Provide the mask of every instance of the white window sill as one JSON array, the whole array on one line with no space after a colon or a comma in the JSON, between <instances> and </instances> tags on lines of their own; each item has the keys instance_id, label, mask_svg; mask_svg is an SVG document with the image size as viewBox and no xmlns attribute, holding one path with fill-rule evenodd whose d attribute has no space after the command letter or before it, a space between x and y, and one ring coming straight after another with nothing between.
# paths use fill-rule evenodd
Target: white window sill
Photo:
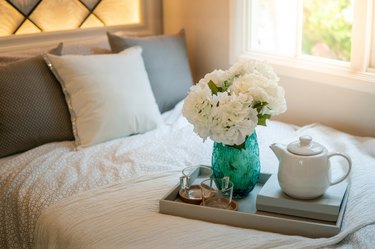
<instances>
[{"instance_id":1,"label":"white window sill","mask_svg":"<svg viewBox=\"0 0 375 249\"><path fill-rule=\"evenodd\" d=\"M348 63L338 63L327 60L323 60L297 59L273 55L257 52L250 52L246 53L241 53L240 58L251 57L260 60L264 60L273 66L274 70L280 77L284 76L299 79L303 81L318 82L321 84L325 84L337 86L350 89L357 91L375 94L375 74L372 72L355 72L351 70Z\"/></svg>"}]
</instances>

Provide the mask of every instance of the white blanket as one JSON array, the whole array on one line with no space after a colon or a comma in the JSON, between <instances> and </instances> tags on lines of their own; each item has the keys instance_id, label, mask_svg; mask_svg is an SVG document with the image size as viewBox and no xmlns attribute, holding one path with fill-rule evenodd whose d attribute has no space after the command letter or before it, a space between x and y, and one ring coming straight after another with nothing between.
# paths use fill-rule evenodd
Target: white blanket
<instances>
[{"instance_id":1,"label":"white blanket","mask_svg":"<svg viewBox=\"0 0 375 249\"><path fill-rule=\"evenodd\" d=\"M375 244L375 225L364 226L375 223L375 139L354 137L320 125L313 125L297 129L293 126L277 122L270 122L268 127L257 127L260 148L262 172L277 172L277 159L267 146L275 141L285 143L297 139L299 135L308 134L332 151L347 152L353 159L353 170L350 177L352 185L342 231L339 235L328 239L312 239L295 236L287 236L187 219L158 213L158 200L177 182L181 169L187 166L200 164L209 164L212 148L212 141L204 142L192 132L192 128L181 115L181 103L174 111L164 114L165 126L145 134L115 140L76 152L70 142L48 144L17 156L0 160L0 202L1 225L0 230L0 246L12 248L30 247L34 241L38 248L201 248L234 248L303 247L307 248L334 244L347 237L341 244L345 249L347 245L358 246ZM343 171L339 167L335 167L335 172ZM38 220L34 235L34 227Z\"/></svg>"},{"instance_id":2,"label":"white blanket","mask_svg":"<svg viewBox=\"0 0 375 249\"><path fill-rule=\"evenodd\" d=\"M335 244L350 234L367 225L375 223L375 180L374 140L354 138L322 126L315 125L298 130L295 135L310 134L319 141L327 145L330 150L337 150L344 151L351 155L353 160L353 170L350 177L352 185L342 230L337 236L330 238L313 239L297 236L288 236L253 230L233 227L166 215L158 213L158 200L176 184L180 172L149 177L144 177L131 181L125 181L117 184L69 198L46 210L38 221L36 236L38 248L205 248L313 248ZM373 225L366 243L374 242L375 230Z\"/></svg>"}]
</instances>

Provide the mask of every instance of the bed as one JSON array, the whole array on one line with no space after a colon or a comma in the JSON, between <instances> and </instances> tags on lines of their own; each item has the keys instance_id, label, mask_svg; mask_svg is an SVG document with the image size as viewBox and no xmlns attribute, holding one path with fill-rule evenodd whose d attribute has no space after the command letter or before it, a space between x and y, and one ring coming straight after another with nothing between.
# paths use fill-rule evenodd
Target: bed
<instances>
[{"instance_id":1,"label":"bed","mask_svg":"<svg viewBox=\"0 0 375 249\"><path fill-rule=\"evenodd\" d=\"M8 154L0 158L0 248L319 248L371 248L375 243L375 138L365 137L356 137L317 123L302 127L271 120L266 127L257 127L262 172L277 173L277 159L268 146L274 142L287 143L295 140L302 135L309 135L332 151L344 152L352 156L353 166L349 179L351 187L341 232L334 237L313 239L300 236L289 236L249 229L245 229L167 215L159 213L159 200L177 183L183 168L200 164L210 165L213 141L204 141L193 132L193 126L182 116L183 95L176 90L166 96L152 89L156 96L154 101L162 114L158 117L154 117L155 110L147 110L155 124L150 128L137 132L117 131L118 127L110 127L115 133L93 138L91 134L84 134L92 119L75 130L71 130L70 122L63 130L66 134L58 139L42 140L37 146L28 144L23 150ZM81 57L74 57L76 53L85 54L100 53L106 56L112 51L121 53L121 41L116 43L117 36L111 38L119 47L107 43L107 37L90 42L90 50L84 43L77 47L76 42L64 48L60 54L74 54L69 63L83 61ZM19 59L15 54L9 53L1 59L2 67ZM139 46L147 52L147 40L130 40L131 46ZM186 92L192 81L188 74L186 82L182 82L179 89ZM154 59L151 52L142 55L146 65ZM57 66L58 55L50 55L49 59ZM181 39L175 48L165 41L170 49L181 49ZM77 110L75 123L79 123L80 114ZM31 53L47 52L45 47ZM83 135L77 144L77 132ZM137 49L128 53L140 55ZM173 76L186 73L177 70ZM147 72L151 82L154 73ZM335 171L343 171L339 164ZM171 100L167 97L172 95L176 96ZM162 40L171 37L157 37ZM155 63L160 65L160 58ZM63 86L64 92L69 87Z\"/></svg>"}]
</instances>

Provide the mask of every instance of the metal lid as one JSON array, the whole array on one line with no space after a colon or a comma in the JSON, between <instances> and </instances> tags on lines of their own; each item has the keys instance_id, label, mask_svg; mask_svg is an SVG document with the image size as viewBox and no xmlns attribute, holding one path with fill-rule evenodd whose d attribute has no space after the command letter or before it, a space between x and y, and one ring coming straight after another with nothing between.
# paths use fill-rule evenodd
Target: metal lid
<instances>
[{"instance_id":1,"label":"metal lid","mask_svg":"<svg viewBox=\"0 0 375 249\"><path fill-rule=\"evenodd\" d=\"M318 143L312 141L312 140L311 136L301 136L298 141L293 142L288 145L287 148L288 151L294 154L306 156L316 155L322 152L324 148L323 146Z\"/></svg>"}]
</instances>

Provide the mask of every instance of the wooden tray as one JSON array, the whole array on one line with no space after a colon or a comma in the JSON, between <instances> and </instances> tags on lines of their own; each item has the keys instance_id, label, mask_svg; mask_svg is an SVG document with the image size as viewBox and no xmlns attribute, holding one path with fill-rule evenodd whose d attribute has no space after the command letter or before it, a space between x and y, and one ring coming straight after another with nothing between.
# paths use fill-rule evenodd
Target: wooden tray
<instances>
[{"instance_id":1,"label":"wooden tray","mask_svg":"<svg viewBox=\"0 0 375 249\"><path fill-rule=\"evenodd\" d=\"M299 235L312 238L329 237L333 236L339 233L344 215L349 191L346 191L338 219L336 222L323 221L265 212L256 211L256 196L266 181L270 178L271 174L261 174L258 183L252 192L245 198L239 200L235 200L238 204L238 211L212 208L198 205L190 204L181 201L178 193L180 188L178 184L167 193L159 202L159 209L160 213L178 216L234 226L238 227L254 229L291 235ZM194 172L191 177L193 181L199 176L199 172Z\"/></svg>"}]
</instances>

